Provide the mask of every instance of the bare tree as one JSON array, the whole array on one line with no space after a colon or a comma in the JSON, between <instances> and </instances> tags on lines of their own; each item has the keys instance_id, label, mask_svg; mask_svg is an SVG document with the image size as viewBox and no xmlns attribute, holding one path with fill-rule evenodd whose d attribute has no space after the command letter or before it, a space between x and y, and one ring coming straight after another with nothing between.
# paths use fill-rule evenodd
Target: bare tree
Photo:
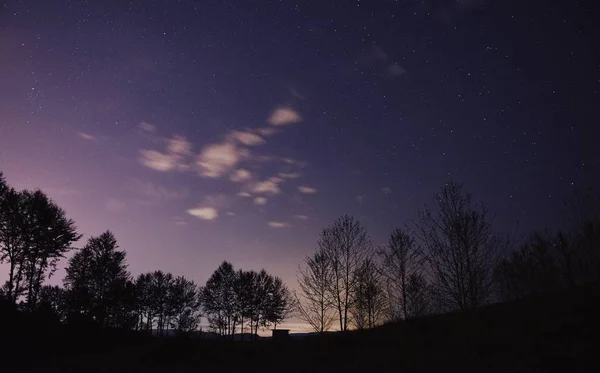
<instances>
[{"instance_id":1,"label":"bare tree","mask_svg":"<svg viewBox=\"0 0 600 373\"><path fill-rule=\"evenodd\" d=\"M353 295L353 300L352 315L357 329L372 328L378 325L382 318L386 305L386 300L381 273L373 258L366 258L363 262L357 272L357 285Z\"/></svg>"},{"instance_id":2,"label":"bare tree","mask_svg":"<svg viewBox=\"0 0 600 373\"><path fill-rule=\"evenodd\" d=\"M430 300L431 294L430 287L424 275L418 272L409 274L406 285L406 305L408 317L418 317L426 315L431 311L431 304Z\"/></svg>"},{"instance_id":3,"label":"bare tree","mask_svg":"<svg viewBox=\"0 0 600 373\"><path fill-rule=\"evenodd\" d=\"M382 263L381 270L388 289L388 296L390 319L396 319L400 316L405 319L411 316L408 310L408 297L407 293L408 281L411 276L419 274L423 271L423 257L413 237L401 229L395 229L391 234L387 245L378 251Z\"/></svg>"},{"instance_id":4,"label":"bare tree","mask_svg":"<svg viewBox=\"0 0 600 373\"><path fill-rule=\"evenodd\" d=\"M328 295L338 312L340 330L347 331L349 326L354 293L358 283L358 271L364 259L369 256L372 248L371 241L364 227L352 217L345 215L336 220L333 224L323 230L318 243L320 249L325 255L331 266L333 279L329 287Z\"/></svg>"},{"instance_id":5,"label":"bare tree","mask_svg":"<svg viewBox=\"0 0 600 373\"><path fill-rule=\"evenodd\" d=\"M330 285L333 280L333 274L331 266L324 251L318 251L311 257L305 257L306 268L299 268L299 272L297 277L301 292L300 298L296 295L298 307L298 317L309 324L315 332L323 333L330 329L335 320L335 316L332 310L332 304L328 297L328 290Z\"/></svg>"},{"instance_id":6,"label":"bare tree","mask_svg":"<svg viewBox=\"0 0 600 373\"><path fill-rule=\"evenodd\" d=\"M479 307L488 301L493 291L493 270L509 241L493 233L491 222L485 206L472 204L470 194L463 192L462 185L449 181L435 197L435 209L426 208L420 213L420 218L414 225L416 236L426 251L426 258L430 267L436 299L439 305L447 309L458 309L463 310Z\"/></svg>"}]
</instances>

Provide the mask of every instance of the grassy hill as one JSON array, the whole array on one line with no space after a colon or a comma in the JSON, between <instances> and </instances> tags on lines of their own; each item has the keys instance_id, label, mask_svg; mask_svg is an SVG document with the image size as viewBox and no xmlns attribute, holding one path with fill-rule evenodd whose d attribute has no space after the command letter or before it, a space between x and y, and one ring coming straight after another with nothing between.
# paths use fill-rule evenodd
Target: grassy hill
<instances>
[{"instance_id":1,"label":"grassy hill","mask_svg":"<svg viewBox=\"0 0 600 373\"><path fill-rule=\"evenodd\" d=\"M209 341L144 338L132 333L68 331L63 328L47 328L32 341L29 334L15 340L21 345L13 349L7 363L18 362L19 367L28 371L71 371L102 372L108 371L179 372L214 370L221 372L259 371L264 372L331 372L350 371L381 372L453 370L491 372L522 372L559 370L587 371L586 364L595 358L596 351L594 347L598 335L600 292L599 285L590 285L573 290L507 303L493 305L474 311L433 316L383 326L369 330L314 336L278 343L266 340L249 343L226 341ZM26 359L16 357L28 354Z\"/></svg>"}]
</instances>

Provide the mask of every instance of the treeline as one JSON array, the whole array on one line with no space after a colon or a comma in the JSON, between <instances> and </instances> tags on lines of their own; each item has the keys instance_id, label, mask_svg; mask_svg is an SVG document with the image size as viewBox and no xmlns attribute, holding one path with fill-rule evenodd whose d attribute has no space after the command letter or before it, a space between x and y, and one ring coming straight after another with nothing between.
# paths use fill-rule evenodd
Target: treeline
<instances>
[{"instance_id":1,"label":"treeline","mask_svg":"<svg viewBox=\"0 0 600 373\"><path fill-rule=\"evenodd\" d=\"M570 200L568 232L532 233L531 238L520 244L512 237L495 231L490 213L483 204L474 202L461 184L449 182L434 196L432 205L419 211L418 218L391 232L387 245L376 247L360 222L349 216L343 216L324 229L320 235L316 252L306 258L298 276L300 292L297 296L299 317L311 325L314 331L322 333L336 326L340 330L369 328L390 321L396 321L429 314L478 308L493 302L505 301L577 286L586 283L600 280L600 205L594 194L574 195Z\"/></svg>"},{"instance_id":2,"label":"treeline","mask_svg":"<svg viewBox=\"0 0 600 373\"><path fill-rule=\"evenodd\" d=\"M305 259L298 272L299 293L290 292L281 279L265 272L235 270L231 263L223 262L203 287L184 277L158 271L142 274L134 278L127 269L126 256L110 231L89 239L82 249L72 247L81 238L74 224L58 206L41 191L17 191L9 187L0 172L0 262L7 265L9 278L0 291L0 295L20 310L45 314L59 322L90 327L126 329L163 334L169 329L183 334L197 330L203 316L213 332L229 337L238 332L256 334L259 328L276 327L287 318L295 316L305 321L317 332L369 328L388 322L437 313L478 308L493 302L512 300L571 287L600 280L600 204L595 194L576 195L570 201L567 230L560 232L534 232L523 244L495 230L492 217L484 204L474 202L461 184L449 182L434 197L430 206L422 209L417 218L391 232L387 244L377 247L362 224L351 216L341 216L319 234L316 251ZM57 263L71 252L62 287L43 285L56 270Z\"/></svg>"},{"instance_id":3,"label":"treeline","mask_svg":"<svg viewBox=\"0 0 600 373\"><path fill-rule=\"evenodd\" d=\"M275 327L291 315L295 306L295 299L281 279L266 272L235 270L229 262L223 262L202 288L184 277L158 271L141 274L134 278L127 269L126 252L119 249L115 236L109 231L88 239L84 247L77 249L72 245L81 238L74 224L58 206L41 191L18 191L8 185L0 172L0 263L7 263L9 279L0 290L0 296L20 311L36 313L57 322L89 328L105 328L134 330L163 335L168 329L182 335L198 330L201 318L205 316L211 330L222 335L232 336L238 331L256 334L259 328ZM72 251L75 251L68 261L62 287L43 284L55 272L59 261Z\"/></svg>"}]
</instances>

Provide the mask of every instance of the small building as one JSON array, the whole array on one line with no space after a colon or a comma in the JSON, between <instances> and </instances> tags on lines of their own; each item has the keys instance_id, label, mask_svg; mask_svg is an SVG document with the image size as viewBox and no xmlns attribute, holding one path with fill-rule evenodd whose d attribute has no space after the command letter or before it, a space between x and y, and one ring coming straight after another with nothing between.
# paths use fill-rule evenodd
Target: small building
<instances>
[{"instance_id":1,"label":"small building","mask_svg":"<svg viewBox=\"0 0 600 373\"><path fill-rule=\"evenodd\" d=\"M290 339L289 329L272 329L272 340L277 342L282 341L284 341Z\"/></svg>"}]
</instances>

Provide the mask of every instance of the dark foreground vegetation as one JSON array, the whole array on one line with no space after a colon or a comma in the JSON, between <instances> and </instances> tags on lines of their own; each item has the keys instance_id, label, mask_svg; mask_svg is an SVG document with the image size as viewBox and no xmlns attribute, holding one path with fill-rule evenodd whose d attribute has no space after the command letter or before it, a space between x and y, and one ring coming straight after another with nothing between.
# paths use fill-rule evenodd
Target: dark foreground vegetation
<instances>
[{"instance_id":1,"label":"dark foreground vegetation","mask_svg":"<svg viewBox=\"0 0 600 373\"><path fill-rule=\"evenodd\" d=\"M89 372L122 371L159 372L215 370L219 371L310 372L333 371L432 371L436 369L466 371L508 372L517 371L587 371L595 365L600 293L599 284L589 284L572 289L484 307L479 309L413 319L384 325L373 329L328 334L277 342L270 340L250 342L235 342L228 340L202 340L186 338L152 338L133 332L72 328L44 319L42 315L12 312L7 301L2 304L2 318L5 328L2 334L3 367L18 367L26 371L84 371Z\"/></svg>"}]
</instances>

